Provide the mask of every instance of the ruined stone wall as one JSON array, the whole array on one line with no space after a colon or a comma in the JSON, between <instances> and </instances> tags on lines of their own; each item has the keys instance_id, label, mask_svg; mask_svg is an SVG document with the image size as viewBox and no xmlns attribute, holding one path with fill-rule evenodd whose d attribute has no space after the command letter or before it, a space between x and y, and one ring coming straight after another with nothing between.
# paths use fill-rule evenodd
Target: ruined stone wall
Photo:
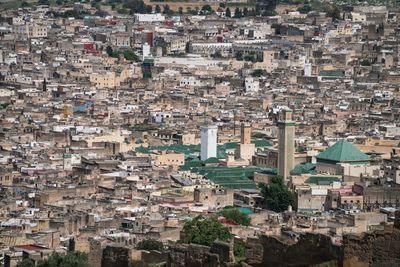
<instances>
[{"instance_id":1,"label":"ruined stone wall","mask_svg":"<svg viewBox=\"0 0 400 267\"><path fill-rule=\"evenodd\" d=\"M298 242L284 242L274 237L262 236L258 239L253 238L249 238L246 245L246 262L251 266L257 267L266 266L298 267L305 266L346 267L381 267L400 266L400 230L386 227L385 231L377 231L360 235L344 235L341 247L332 244L330 237L325 235L308 233L301 236Z\"/></svg>"},{"instance_id":2,"label":"ruined stone wall","mask_svg":"<svg viewBox=\"0 0 400 267\"><path fill-rule=\"evenodd\" d=\"M91 267L101 267L102 265L102 259L103 251L102 244L100 240L93 239L89 239L89 246L88 261Z\"/></svg>"},{"instance_id":3,"label":"ruined stone wall","mask_svg":"<svg viewBox=\"0 0 400 267\"><path fill-rule=\"evenodd\" d=\"M330 262L329 266L337 266L337 259L339 258L340 248L332 245L331 238L325 235L307 233L302 235L298 242L294 243L283 242L275 237L269 236L262 236L258 239L248 239L246 246L246 256L248 264L255 267L260 266L280 266L284 267L295 266L307 266Z\"/></svg>"},{"instance_id":4,"label":"ruined stone wall","mask_svg":"<svg viewBox=\"0 0 400 267\"><path fill-rule=\"evenodd\" d=\"M213 267L220 267L219 255L210 253L210 248L205 246L196 245L190 244L181 244L175 246L171 248L167 264L167 267L187 267L185 266L200 267L206 266Z\"/></svg>"},{"instance_id":5,"label":"ruined stone wall","mask_svg":"<svg viewBox=\"0 0 400 267\"><path fill-rule=\"evenodd\" d=\"M126 247L108 246L103 250L102 260L101 263L101 267L117 267L115 266L122 267L129 267L129 254L130 256L129 248Z\"/></svg>"},{"instance_id":6,"label":"ruined stone wall","mask_svg":"<svg viewBox=\"0 0 400 267\"><path fill-rule=\"evenodd\" d=\"M343 267L362 267L366 266L373 267L385 267L400 266L400 230L395 229L391 231L382 231L364 234L360 236L348 235L343 238L343 248L340 261Z\"/></svg>"}]
</instances>

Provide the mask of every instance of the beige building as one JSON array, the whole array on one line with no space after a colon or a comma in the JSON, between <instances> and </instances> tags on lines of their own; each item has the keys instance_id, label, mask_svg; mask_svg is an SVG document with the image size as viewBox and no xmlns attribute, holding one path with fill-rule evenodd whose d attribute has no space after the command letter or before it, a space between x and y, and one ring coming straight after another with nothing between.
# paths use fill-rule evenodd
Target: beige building
<instances>
[{"instance_id":1,"label":"beige building","mask_svg":"<svg viewBox=\"0 0 400 267\"><path fill-rule=\"evenodd\" d=\"M198 188L194 190L194 200L196 203L200 203L211 208L219 208L227 206L233 206L234 193L234 189L208 188Z\"/></svg>"},{"instance_id":2,"label":"beige building","mask_svg":"<svg viewBox=\"0 0 400 267\"><path fill-rule=\"evenodd\" d=\"M98 89L119 87L122 84L120 83L124 81L129 78L129 73L128 69L123 69L118 75L117 73L112 71L93 73L90 74L90 83Z\"/></svg>"},{"instance_id":3,"label":"beige building","mask_svg":"<svg viewBox=\"0 0 400 267\"><path fill-rule=\"evenodd\" d=\"M180 166L184 165L185 161L185 157L184 153L169 152L165 151L161 151L160 153L153 155L152 156L154 160L154 164L157 166Z\"/></svg>"},{"instance_id":4,"label":"beige building","mask_svg":"<svg viewBox=\"0 0 400 267\"><path fill-rule=\"evenodd\" d=\"M18 25L13 28L13 32L17 34L18 37L23 38L43 38L47 37L47 27L42 25L36 24L28 24L24 25Z\"/></svg>"}]
</instances>

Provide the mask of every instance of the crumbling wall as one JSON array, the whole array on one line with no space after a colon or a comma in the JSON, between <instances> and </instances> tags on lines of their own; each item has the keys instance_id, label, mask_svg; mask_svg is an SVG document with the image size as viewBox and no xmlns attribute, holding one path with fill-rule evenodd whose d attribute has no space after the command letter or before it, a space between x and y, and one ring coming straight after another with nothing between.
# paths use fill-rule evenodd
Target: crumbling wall
<instances>
[{"instance_id":1,"label":"crumbling wall","mask_svg":"<svg viewBox=\"0 0 400 267\"><path fill-rule=\"evenodd\" d=\"M88 242L89 242L89 246L88 261L91 267L101 267L102 265L102 257L103 253L102 244L100 240L93 239L89 239Z\"/></svg>"},{"instance_id":2,"label":"crumbling wall","mask_svg":"<svg viewBox=\"0 0 400 267\"><path fill-rule=\"evenodd\" d=\"M212 267L217 267L221 266L220 261L218 254L214 254L210 252L210 247L203 246L199 245L189 244L181 244L171 247L167 264L167 267L184 267L188 266L195 267L201 267L205 266Z\"/></svg>"},{"instance_id":3,"label":"crumbling wall","mask_svg":"<svg viewBox=\"0 0 400 267\"><path fill-rule=\"evenodd\" d=\"M129 267L129 248L125 247L111 246L107 246L103 251L102 258L101 267L117 267L115 266L122 267Z\"/></svg>"},{"instance_id":4,"label":"crumbling wall","mask_svg":"<svg viewBox=\"0 0 400 267\"><path fill-rule=\"evenodd\" d=\"M340 252L340 248L336 246L332 245L331 238L325 235L319 234L306 233L300 237L299 242L284 242L275 237L269 236L262 236L258 239L249 238L246 247L246 256L248 264L255 267L260 266L280 266L284 267L295 266L310 266L325 263L329 266L338 266L337 260L338 260Z\"/></svg>"},{"instance_id":5,"label":"crumbling wall","mask_svg":"<svg viewBox=\"0 0 400 267\"><path fill-rule=\"evenodd\" d=\"M394 229L391 231L382 231L370 233L366 233L360 236L348 235L343 238L343 249L340 260L343 267L362 267L366 266L373 267L385 267L400 266L400 230Z\"/></svg>"},{"instance_id":6,"label":"crumbling wall","mask_svg":"<svg viewBox=\"0 0 400 267\"><path fill-rule=\"evenodd\" d=\"M249 238L246 244L246 261L249 265L254 267L269 266L295 267L308 266L341 267L385 267L400 266L400 230L394 228L386 227L384 231L377 231L357 236L355 235L344 235L341 247L332 244L330 237L325 235L308 233L300 236L299 242L285 242L280 240L275 237L266 236L262 236L258 239L253 238Z\"/></svg>"}]
</instances>

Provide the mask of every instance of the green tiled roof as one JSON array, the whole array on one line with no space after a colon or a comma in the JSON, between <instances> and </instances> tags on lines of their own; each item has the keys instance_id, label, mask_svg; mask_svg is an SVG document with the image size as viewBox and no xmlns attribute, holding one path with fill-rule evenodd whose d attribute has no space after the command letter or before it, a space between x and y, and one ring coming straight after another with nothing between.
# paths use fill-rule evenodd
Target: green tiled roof
<instances>
[{"instance_id":1,"label":"green tiled roof","mask_svg":"<svg viewBox=\"0 0 400 267\"><path fill-rule=\"evenodd\" d=\"M227 167L223 166L207 167L202 166L196 167L191 168L187 166L183 166L179 169L184 170L190 169L191 172L199 174L219 185L226 188L243 189L253 189L257 188L256 183L251 179L255 172L276 172L275 170L256 167Z\"/></svg>"},{"instance_id":2,"label":"green tiled roof","mask_svg":"<svg viewBox=\"0 0 400 267\"><path fill-rule=\"evenodd\" d=\"M310 163L306 163L304 164L300 164L296 165L294 169L290 172L292 175L309 174L314 174L316 173L315 168L316 168L316 164Z\"/></svg>"},{"instance_id":3,"label":"green tiled roof","mask_svg":"<svg viewBox=\"0 0 400 267\"><path fill-rule=\"evenodd\" d=\"M338 177L332 176L311 176L304 182L310 184L328 185L333 183L334 182L341 182L341 181Z\"/></svg>"},{"instance_id":4,"label":"green tiled roof","mask_svg":"<svg viewBox=\"0 0 400 267\"><path fill-rule=\"evenodd\" d=\"M336 77L344 77L345 75L343 70L322 70L319 72L319 76Z\"/></svg>"},{"instance_id":5,"label":"green tiled roof","mask_svg":"<svg viewBox=\"0 0 400 267\"><path fill-rule=\"evenodd\" d=\"M219 163L221 162L217 159L219 158L213 157L209 158L208 159L203 162L205 163Z\"/></svg>"},{"instance_id":6,"label":"green tiled roof","mask_svg":"<svg viewBox=\"0 0 400 267\"><path fill-rule=\"evenodd\" d=\"M343 139L335 143L335 144L328 148L324 151L317 155L317 159L327 160L337 162L346 162L363 161L367 161L371 158L369 156L362 152L358 149L352 144Z\"/></svg>"},{"instance_id":7,"label":"green tiled roof","mask_svg":"<svg viewBox=\"0 0 400 267\"><path fill-rule=\"evenodd\" d=\"M256 147L265 147L272 146L271 143L264 139L256 139L251 141L253 142L251 143L254 143Z\"/></svg>"}]
</instances>

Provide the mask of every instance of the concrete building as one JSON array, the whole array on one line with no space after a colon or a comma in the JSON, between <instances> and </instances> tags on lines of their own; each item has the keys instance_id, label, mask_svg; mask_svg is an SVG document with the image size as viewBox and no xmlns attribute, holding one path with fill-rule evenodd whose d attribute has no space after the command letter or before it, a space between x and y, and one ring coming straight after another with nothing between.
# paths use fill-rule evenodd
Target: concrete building
<instances>
[{"instance_id":1,"label":"concrete building","mask_svg":"<svg viewBox=\"0 0 400 267\"><path fill-rule=\"evenodd\" d=\"M259 80L252 77L247 77L245 80L245 88L246 92L258 92L260 88L259 84Z\"/></svg>"},{"instance_id":2,"label":"concrete building","mask_svg":"<svg viewBox=\"0 0 400 267\"><path fill-rule=\"evenodd\" d=\"M205 126L201 126L201 160L206 160L209 158L218 156L217 155L217 131L218 127L215 125L203 125Z\"/></svg>"},{"instance_id":3,"label":"concrete building","mask_svg":"<svg viewBox=\"0 0 400 267\"><path fill-rule=\"evenodd\" d=\"M143 44L143 58L142 58L143 60L150 55L150 48L151 48L149 44L146 42L147 43Z\"/></svg>"},{"instance_id":4,"label":"concrete building","mask_svg":"<svg viewBox=\"0 0 400 267\"><path fill-rule=\"evenodd\" d=\"M194 190L194 201L210 208L219 208L227 206L232 206L233 204L233 199L234 193L233 195L234 190L232 189L210 188L200 188Z\"/></svg>"},{"instance_id":5,"label":"concrete building","mask_svg":"<svg viewBox=\"0 0 400 267\"><path fill-rule=\"evenodd\" d=\"M281 120L278 121L278 126L279 130L278 137L278 154L279 152L278 161L278 175L283 177L286 180L290 174L290 172L294 167L294 146L295 124L292 120L292 112L289 108L285 110L283 110Z\"/></svg>"}]
</instances>

